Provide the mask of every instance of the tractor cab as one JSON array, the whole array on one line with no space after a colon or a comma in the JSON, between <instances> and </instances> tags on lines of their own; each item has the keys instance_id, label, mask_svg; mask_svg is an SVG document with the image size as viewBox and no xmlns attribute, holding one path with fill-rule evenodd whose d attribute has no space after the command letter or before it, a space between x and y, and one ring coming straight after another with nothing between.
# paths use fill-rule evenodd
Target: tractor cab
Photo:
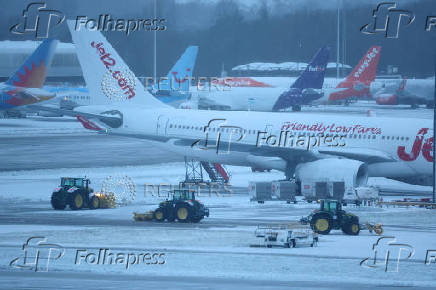
<instances>
[{"instance_id":1,"label":"tractor cab","mask_svg":"<svg viewBox=\"0 0 436 290\"><path fill-rule=\"evenodd\" d=\"M66 188L68 189L72 187L83 188L87 189L89 188L90 180L86 178L78 178L62 177L61 180L61 186L62 188Z\"/></svg>"},{"instance_id":2,"label":"tractor cab","mask_svg":"<svg viewBox=\"0 0 436 290\"><path fill-rule=\"evenodd\" d=\"M343 209L341 203L336 200L321 200L320 203L320 211L329 212L333 214L335 214Z\"/></svg>"},{"instance_id":3,"label":"tractor cab","mask_svg":"<svg viewBox=\"0 0 436 290\"><path fill-rule=\"evenodd\" d=\"M195 200L195 192L194 190L182 189L176 189L174 190L173 191L173 200L176 201L180 201Z\"/></svg>"}]
</instances>

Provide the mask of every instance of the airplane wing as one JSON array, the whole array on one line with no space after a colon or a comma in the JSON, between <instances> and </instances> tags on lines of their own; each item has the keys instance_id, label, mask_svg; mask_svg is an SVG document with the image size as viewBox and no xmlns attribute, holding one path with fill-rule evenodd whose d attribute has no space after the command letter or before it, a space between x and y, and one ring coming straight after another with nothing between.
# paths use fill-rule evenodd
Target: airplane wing
<instances>
[{"instance_id":1,"label":"airplane wing","mask_svg":"<svg viewBox=\"0 0 436 290\"><path fill-rule=\"evenodd\" d=\"M47 106L35 105L30 105L26 107L31 110L38 111L44 111L54 113L61 115L70 116L74 117L81 116L87 119L95 120L102 123L104 127L111 128L119 128L122 124L122 116L120 112L115 110L110 110L102 112L99 114L81 112L73 110L61 109ZM86 125L85 128L90 129L86 127Z\"/></svg>"},{"instance_id":2,"label":"airplane wing","mask_svg":"<svg viewBox=\"0 0 436 290\"><path fill-rule=\"evenodd\" d=\"M317 151L322 154L347 158L361 161L369 164L373 163L384 162L391 162L396 160L393 157L386 153L382 151L378 150L363 148L346 148L342 147L339 149L336 147L332 147L328 148L323 148Z\"/></svg>"}]
</instances>

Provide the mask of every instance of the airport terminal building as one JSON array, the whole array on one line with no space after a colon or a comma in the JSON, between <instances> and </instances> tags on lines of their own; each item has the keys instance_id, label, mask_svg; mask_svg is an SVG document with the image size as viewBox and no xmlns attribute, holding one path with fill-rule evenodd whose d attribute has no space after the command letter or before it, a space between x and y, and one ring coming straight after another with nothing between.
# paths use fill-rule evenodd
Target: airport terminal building
<instances>
[{"instance_id":1,"label":"airport terminal building","mask_svg":"<svg viewBox=\"0 0 436 290\"><path fill-rule=\"evenodd\" d=\"M81 68L77 57L74 43L60 43L58 44L52 64L47 76L47 83L67 83L75 85L84 85ZM0 68L0 81L5 81L23 64L26 59L38 46L42 42L34 41L8 41L0 41L0 63L2 64Z\"/></svg>"}]
</instances>

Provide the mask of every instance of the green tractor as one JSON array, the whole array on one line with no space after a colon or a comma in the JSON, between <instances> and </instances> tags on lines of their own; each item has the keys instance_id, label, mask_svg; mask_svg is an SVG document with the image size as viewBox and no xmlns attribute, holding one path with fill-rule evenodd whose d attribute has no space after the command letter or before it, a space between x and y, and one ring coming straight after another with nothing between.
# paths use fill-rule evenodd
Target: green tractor
<instances>
[{"instance_id":1,"label":"green tractor","mask_svg":"<svg viewBox=\"0 0 436 290\"><path fill-rule=\"evenodd\" d=\"M336 200L320 200L320 209L316 210L307 217L300 220L302 224L309 224L314 232L325 235L329 234L332 229L339 230L337 229L342 229L343 232L348 235L358 235L361 229L367 227L359 225L359 218L355 215L344 211L340 202Z\"/></svg>"},{"instance_id":2,"label":"green tractor","mask_svg":"<svg viewBox=\"0 0 436 290\"><path fill-rule=\"evenodd\" d=\"M83 208L98 209L101 205L101 200L99 196L95 194L91 195L93 193L93 189L89 187L90 180L86 178L79 178L61 177L61 185L54 190L51 197L51 204L53 208L57 210L61 210L65 209L67 205L73 210L78 210Z\"/></svg>"},{"instance_id":3,"label":"green tractor","mask_svg":"<svg viewBox=\"0 0 436 290\"><path fill-rule=\"evenodd\" d=\"M202 203L195 199L195 191L187 189L176 189L172 191L172 199L160 203L158 208L153 212L153 219L157 221L164 221L165 219L171 222L176 220L180 222L192 222L196 223L202 220L205 216L209 217L209 209L205 207Z\"/></svg>"},{"instance_id":4,"label":"green tractor","mask_svg":"<svg viewBox=\"0 0 436 290\"><path fill-rule=\"evenodd\" d=\"M137 221L154 220L160 222L166 221L172 222L176 221L181 222L190 222L197 223L205 217L209 217L209 209L204 206L201 202L195 199L195 191L187 189L176 189L172 191L172 199L161 202L156 210L142 214L134 213L134 219Z\"/></svg>"}]
</instances>

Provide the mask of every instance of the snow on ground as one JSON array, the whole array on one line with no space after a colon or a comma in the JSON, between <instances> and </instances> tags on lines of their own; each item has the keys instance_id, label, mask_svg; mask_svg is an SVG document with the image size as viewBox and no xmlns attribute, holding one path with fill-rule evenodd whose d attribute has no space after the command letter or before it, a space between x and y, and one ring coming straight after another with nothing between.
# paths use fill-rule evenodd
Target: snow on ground
<instances>
[{"instance_id":1,"label":"snow on ground","mask_svg":"<svg viewBox=\"0 0 436 290\"><path fill-rule=\"evenodd\" d=\"M211 216L196 224L161 224L153 222L134 223L131 212L142 212L156 208L157 204L166 198L144 193L144 184L175 184L184 179L185 171L183 162L150 165L89 168L64 168L0 172L0 276L15 270L25 279L28 270L10 268L9 262L22 254L22 246L29 237L36 236L46 237L48 242L57 244L65 248L65 255L50 264L50 272L57 277L70 273L102 273L96 280L127 275L133 278L151 276L174 281L183 277L192 277L208 279L237 279L241 281L283 281L294 285L299 281L342 284L365 285L424 286L435 287L436 263L425 265L427 249L436 249L436 211L414 207L409 208L363 207L347 206L346 210L358 215L361 221L381 222L385 227L385 236L395 237L397 243L409 245L415 250L410 259L400 261L398 271L386 273L382 266L372 268L359 265L362 260L374 255L372 248L378 237L366 231L355 237L343 235L341 231L333 231L329 236L321 236L317 248L304 247L292 249L249 247L263 242L253 234L258 224L293 224L319 206L315 203L287 204L283 202L267 202L261 205L251 201L246 189L249 181L269 181L283 178L282 172L254 173L248 168L227 166L232 175L231 184L236 188L232 194L201 194L198 198L210 208ZM59 183L61 176L79 177L86 176L92 180L91 186L98 192L104 181L111 175L114 179L125 176L131 178L136 186L136 197L130 205L107 210L59 211L52 210L49 202L52 191ZM71 119L42 119L33 118L21 120L0 120L0 136L42 136L60 134L92 134L83 129L79 123ZM126 268L126 264L92 264L77 255L79 248L88 253L97 253L102 247L118 253L164 253L165 265L148 265L137 263ZM375 178L368 181L370 185L408 190L428 191L429 187L418 187L384 179ZM422 116L430 118L431 110L420 109L415 111L404 110L409 117ZM379 108L376 116L392 116L398 114L399 110ZM324 110L334 114L339 108L333 107L318 107L311 110L318 112ZM364 110L353 105L344 109L351 113L364 114ZM385 254L388 247L381 245L379 251ZM389 197L389 199L400 199L403 197Z\"/></svg>"},{"instance_id":2,"label":"snow on ground","mask_svg":"<svg viewBox=\"0 0 436 290\"><path fill-rule=\"evenodd\" d=\"M2 241L0 241L0 270L14 271L6 266L8 262L21 254L20 247L29 236L36 235L46 237L48 241L62 246L66 250L63 258L50 262L50 272L61 273L66 271L79 272L102 273L109 275L145 275L179 277L232 278L247 280L284 281L294 282L301 281L324 281L356 283L371 285L424 286L435 286L436 264L424 265L426 249L434 248L435 233L409 233L398 231L388 232L396 237L398 243L409 243L415 250L413 257L407 261L401 261L398 265L398 272L386 273L382 267L371 268L359 265L362 260L373 256L372 247L378 237L366 233L357 237L345 236L338 232L320 238L318 246L313 248L307 247L289 249L281 248L253 248L248 246L260 242L253 236L254 227L227 229L214 228L210 229L163 228L158 227L148 228L145 223L143 227L71 227L71 235L62 227L48 227L42 230L29 225L27 229L19 227L14 231L2 232ZM107 249L111 253L123 253L133 256L143 253L153 253L164 254L161 258L166 262L162 265L147 265L143 262L126 265L127 262L99 264L89 262L85 256L91 253L98 254L100 249ZM389 271L396 271L396 264L393 264Z\"/></svg>"},{"instance_id":3,"label":"snow on ground","mask_svg":"<svg viewBox=\"0 0 436 290\"><path fill-rule=\"evenodd\" d=\"M83 135L96 134L88 130L84 129L82 125L74 118L70 117L55 118L33 117L30 117L22 119L0 119L0 137L13 136L36 136L59 135L63 135L67 134L72 135Z\"/></svg>"},{"instance_id":4,"label":"snow on ground","mask_svg":"<svg viewBox=\"0 0 436 290\"><path fill-rule=\"evenodd\" d=\"M108 179L119 180L126 176L136 184L136 198L140 201L150 193L144 191L151 190L150 185L177 185L185 176L185 170L184 163L176 162L172 163L137 166L104 167L96 168L69 168L13 171L0 172L0 197L17 199L20 198L34 200L49 200L53 189L59 185L60 181L60 177L88 177L92 182L91 186L96 191L101 191L103 183ZM283 179L283 173L278 171L264 172L251 172L250 168L234 166L228 166L226 167L232 176L230 184L233 186L247 188L249 181L270 181ZM420 192L426 192L431 191L430 187L410 185L404 183L383 178L369 178L368 185L378 186L384 188L391 188L399 191L404 190Z\"/></svg>"}]
</instances>

